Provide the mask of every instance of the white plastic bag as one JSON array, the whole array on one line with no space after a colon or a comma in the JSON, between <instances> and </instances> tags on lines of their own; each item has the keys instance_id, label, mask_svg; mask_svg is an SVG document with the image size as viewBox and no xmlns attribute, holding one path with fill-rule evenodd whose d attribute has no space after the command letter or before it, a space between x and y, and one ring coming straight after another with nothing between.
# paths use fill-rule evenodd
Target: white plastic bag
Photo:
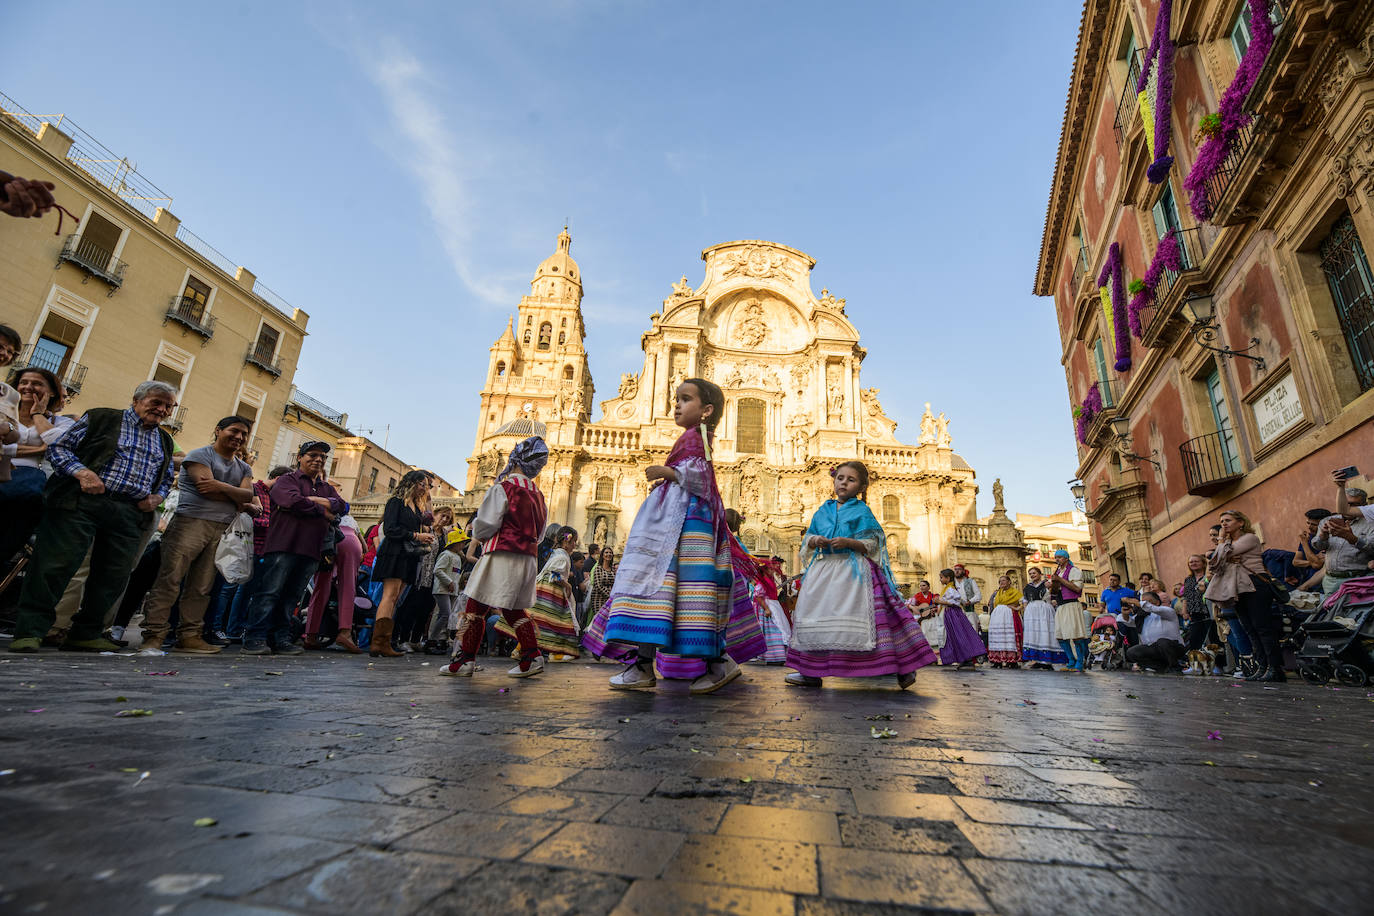
<instances>
[{"instance_id":1,"label":"white plastic bag","mask_svg":"<svg viewBox=\"0 0 1374 916\"><path fill-rule=\"evenodd\" d=\"M253 519L248 513L240 513L222 535L216 550L215 561L216 568L229 584L242 584L249 581L253 572L254 559L253 538Z\"/></svg>"}]
</instances>

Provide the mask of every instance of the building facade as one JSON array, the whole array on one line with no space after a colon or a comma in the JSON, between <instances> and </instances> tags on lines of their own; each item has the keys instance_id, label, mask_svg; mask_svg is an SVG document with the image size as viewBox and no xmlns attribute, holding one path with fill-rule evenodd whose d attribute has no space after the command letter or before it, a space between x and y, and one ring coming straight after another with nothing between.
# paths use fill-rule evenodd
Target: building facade
<instances>
[{"instance_id":1,"label":"building facade","mask_svg":"<svg viewBox=\"0 0 1374 916\"><path fill-rule=\"evenodd\" d=\"M55 237L56 212L40 220L0 219L0 322L15 328L26 344L14 366L37 366L54 370L70 392L66 411L78 414L91 407L125 406L136 385L151 378L166 381L180 388L180 405L166 426L184 451L209 443L216 421L234 413L253 422L248 456L260 473L275 444L309 316L286 305L247 270L234 264L184 228L167 207L171 199L120 160L69 122L60 126L30 115L0 94L0 153L7 172L55 183L55 200L79 217L79 224L63 223L64 235Z\"/></svg>"},{"instance_id":2,"label":"building facade","mask_svg":"<svg viewBox=\"0 0 1374 916\"><path fill-rule=\"evenodd\" d=\"M1036 294L1053 297L1071 403L1078 417L1079 455L1099 577L1111 570L1132 578L1144 570L1177 580L1189 554L1208 548L1207 530L1223 506L1241 509L1257 522L1266 544L1293 550L1306 508L1332 505L1331 469L1358 463L1374 444L1374 287L1365 247L1374 242L1374 3L1295 0L1086 0L1035 282ZM1172 67L1150 50L1172 47Z\"/></svg>"},{"instance_id":3,"label":"building facade","mask_svg":"<svg viewBox=\"0 0 1374 916\"><path fill-rule=\"evenodd\" d=\"M975 521L976 474L953 449L947 419L926 409L917 445L904 444L895 437L896 424L884 412L876 389L862 387L859 370L866 354L843 300L823 290L818 298L809 287L813 258L786 245L757 241L728 242L704 250L705 279L694 288L683 276L652 316L642 339L644 361L640 370L621 375L615 395L601 402L601 419L591 420L593 384L585 353L581 270L570 254L571 239L564 229L553 255L540 264L515 316L492 347L467 483L471 500L479 500L516 442L534 432L546 436L552 456L539 481L549 500L551 520L577 527L585 543L620 545L647 491L644 468L662 462L681 430L672 421L672 397L680 381L697 375L718 383L726 394L726 409L716 432L714 464L723 499L745 516L741 538L749 549L797 563L801 537L817 507L832 495L829 467L849 457L864 459L874 476L868 499L889 534L894 565L904 581L952 562L955 526Z\"/></svg>"},{"instance_id":4,"label":"building facade","mask_svg":"<svg viewBox=\"0 0 1374 916\"><path fill-rule=\"evenodd\" d=\"M1054 551L1062 548L1069 552L1071 561L1084 572L1084 603L1097 604L1100 587L1095 574L1095 556L1091 543L1091 531L1087 517L1080 510L1071 510L1047 516L1039 516L1023 513L1015 513L1015 525L1023 534L1026 551L1025 569L1035 566L1048 573L1055 565Z\"/></svg>"},{"instance_id":5,"label":"building facade","mask_svg":"<svg viewBox=\"0 0 1374 916\"><path fill-rule=\"evenodd\" d=\"M352 435L347 428L348 415L333 408L299 390L292 384L270 460L264 470L278 466L295 467L300 447L307 442L324 442L333 444ZM326 475L334 479L337 451L332 449L326 463Z\"/></svg>"}]
</instances>

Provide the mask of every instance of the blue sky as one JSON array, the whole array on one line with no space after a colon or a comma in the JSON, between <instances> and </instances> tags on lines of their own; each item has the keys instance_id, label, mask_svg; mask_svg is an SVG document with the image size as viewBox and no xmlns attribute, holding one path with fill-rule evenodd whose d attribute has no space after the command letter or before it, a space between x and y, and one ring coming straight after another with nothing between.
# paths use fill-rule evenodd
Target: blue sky
<instances>
[{"instance_id":1,"label":"blue sky","mask_svg":"<svg viewBox=\"0 0 1374 916\"><path fill-rule=\"evenodd\" d=\"M732 3L559 2L332 4L106 4L73 0L61 6L20 0L7 11L8 46L32 50L0 61L0 88L34 114L65 113L174 197L173 210L187 226L312 316L296 384L383 438L397 454L462 483L489 350L566 219L584 276L588 347L598 400L613 396L620 374L642 366L639 337L679 276L700 284L702 248L727 240L758 237L798 247L817 259L812 285L842 296L868 350L862 382L876 387L903 440L914 442L924 401L949 414L955 447L979 472L981 512L989 511L993 477L1002 477L1011 510L1044 513L1065 509L1076 460L1052 304L1030 294L1081 8L1078 2Z\"/></svg>"}]
</instances>

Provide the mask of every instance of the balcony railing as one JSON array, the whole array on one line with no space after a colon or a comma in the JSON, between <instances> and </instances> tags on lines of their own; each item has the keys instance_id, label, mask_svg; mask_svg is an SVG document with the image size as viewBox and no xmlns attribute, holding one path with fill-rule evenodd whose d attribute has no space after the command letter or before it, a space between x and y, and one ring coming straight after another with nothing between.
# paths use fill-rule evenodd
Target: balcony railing
<instances>
[{"instance_id":1,"label":"balcony railing","mask_svg":"<svg viewBox=\"0 0 1374 916\"><path fill-rule=\"evenodd\" d=\"M293 385L288 403L301 406L328 420L341 426L346 425L347 415L300 391Z\"/></svg>"},{"instance_id":2,"label":"balcony railing","mask_svg":"<svg viewBox=\"0 0 1374 916\"><path fill-rule=\"evenodd\" d=\"M170 305L166 313L166 320L171 320L198 334L207 341L213 336L216 322L215 316L206 313L206 304L193 297L178 295L172 297Z\"/></svg>"},{"instance_id":3,"label":"balcony railing","mask_svg":"<svg viewBox=\"0 0 1374 916\"><path fill-rule=\"evenodd\" d=\"M1136 87L1138 82L1145 50L1140 48L1131 57L1124 86L1117 106L1114 126L1118 145L1122 144L1131 127L1133 120L1137 118L1139 109L1138 92Z\"/></svg>"},{"instance_id":4,"label":"balcony railing","mask_svg":"<svg viewBox=\"0 0 1374 916\"><path fill-rule=\"evenodd\" d=\"M1142 342L1147 347L1162 346L1161 335L1172 317L1177 314L1182 300L1187 296L1189 290L1202 282L1202 269L1208 253L1208 246L1199 226L1187 229L1177 229L1170 231L1178 241L1180 266L1179 270L1165 268L1156 287L1152 304L1141 312Z\"/></svg>"},{"instance_id":5,"label":"balcony railing","mask_svg":"<svg viewBox=\"0 0 1374 916\"><path fill-rule=\"evenodd\" d=\"M10 367L15 371L31 368L40 368L53 372L58 377L70 396L80 393L87 371L87 366L73 362L67 362L64 368L62 358L46 350L36 350L33 344L23 348Z\"/></svg>"},{"instance_id":6,"label":"balcony railing","mask_svg":"<svg viewBox=\"0 0 1374 916\"><path fill-rule=\"evenodd\" d=\"M640 435L638 430L595 426L588 426L583 428L582 445L590 451L607 451L620 453L637 451L640 446Z\"/></svg>"},{"instance_id":7,"label":"balcony railing","mask_svg":"<svg viewBox=\"0 0 1374 916\"><path fill-rule=\"evenodd\" d=\"M282 371L280 358L276 357L270 349L264 347L250 346L245 355L245 363L254 366L276 378L280 376Z\"/></svg>"},{"instance_id":8,"label":"balcony railing","mask_svg":"<svg viewBox=\"0 0 1374 916\"><path fill-rule=\"evenodd\" d=\"M174 435L178 433L183 429L188 410L185 406L178 406L167 419L160 425L170 433Z\"/></svg>"},{"instance_id":9,"label":"balcony railing","mask_svg":"<svg viewBox=\"0 0 1374 916\"><path fill-rule=\"evenodd\" d=\"M1237 138L1230 151L1222 163L1208 179L1206 183L1207 200L1214 211L1218 211L1227 191L1252 148L1259 123L1259 118L1253 118L1250 122L1238 131Z\"/></svg>"},{"instance_id":10,"label":"balcony railing","mask_svg":"<svg viewBox=\"0 0 1374 916\"><path fill-rule=\"evenodd\" d=\"M1180 445L1180 453L1188 492L1193 495L1204 496L1211 495L1222 490L1243 476L1237 446L1234 440L1219 432L1194 438Z\"/></svg>"},{"instance_id":11,"label":"balcony railing","mask_svg":"<svg viewBox=\"0 0 1374 916\"><path fill-rule=\"evenodd\" d=\"M84 271L89 275L97 277L111 286L111 294L122 285L127 266L126 262L114 257L113 252L76 234L68 236L59 255L59 265L64 261L71 263Z\"/></svg>"}]
</instances>

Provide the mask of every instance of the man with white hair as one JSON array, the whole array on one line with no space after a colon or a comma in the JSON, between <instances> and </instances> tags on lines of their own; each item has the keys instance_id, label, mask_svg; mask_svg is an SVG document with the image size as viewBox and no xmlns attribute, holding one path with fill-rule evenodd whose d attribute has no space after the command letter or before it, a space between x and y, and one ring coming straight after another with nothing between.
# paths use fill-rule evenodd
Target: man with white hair
<instances>
[{"instance_id":1,"label":"man with white hair","mask_svg":"<svg viewBox=\"0 0 1374 916\"><path fill-rule=\"evenodd\" d=\"M79 651L114 651L121 647L101 635L105 613L125 585L134 564L148 519L172 486L174 446L170 435L159 427L177 406L178 389L162 381L148 381L137 386L128 409L93 408L48 448L47 456L55 471L46 488L44 517L38 529L33 563L25 580L17 609L18 619L9 652L39 652L42 638L54 621L57 601L89 549L91 553L91 570L81 605L62 648Z\"/></svg>"}]
</instances>

